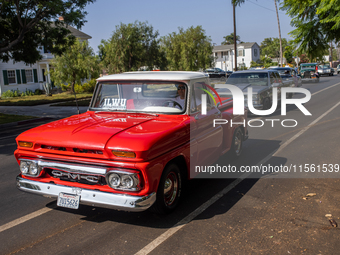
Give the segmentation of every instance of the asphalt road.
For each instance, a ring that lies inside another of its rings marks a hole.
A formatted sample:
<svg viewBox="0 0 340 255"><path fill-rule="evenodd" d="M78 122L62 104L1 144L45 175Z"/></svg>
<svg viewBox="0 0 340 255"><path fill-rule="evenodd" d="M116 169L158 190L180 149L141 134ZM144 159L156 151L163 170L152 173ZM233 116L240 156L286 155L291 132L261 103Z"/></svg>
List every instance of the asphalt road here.
<svg viewBox="0 0 340 255"><path fill-rule="evenodd" d="M339 227L332 227L326 214L332 214L331 218L340 224L340 182L338 178L339 173L311 173L299 172L306 164L318 166L339 164L340 146L340 76L321 77L320 83L304 83L303 88L309 89L312 94L311 100L304 105L313 115L305 116L297 107L288 107L287 116L281 116L280 109L271 115L262 118L266 127L249 127L249 138L244 144L243 155L235 161L224 155L216 162L221 165L233 164L238 167L267 165L278 166L296 166L298 171L289 175L277 173L258 175L248 173L247 178L241 173L239 178L219 179L197 179L190 181L184 197L178 209L170 215L160 216L147 211L140 213L129 213L86 206L80 206L80 210L57 208L55 200L24 193L16 189L15 178L19 171L13 153L16 147L14 139L20 133L34 125L15 127L5 130L0 130L0 157L2 177L0 181L0 254L133 254L137 253L142 254L339 254L340 246ZM280 123L283 119L295 119L299 124L293 128L282 127ZM265 119L279 119L272 128ZM305 197L310 193L315 193L315 196ZM302 95L295 95L296 99Z"/></svg>

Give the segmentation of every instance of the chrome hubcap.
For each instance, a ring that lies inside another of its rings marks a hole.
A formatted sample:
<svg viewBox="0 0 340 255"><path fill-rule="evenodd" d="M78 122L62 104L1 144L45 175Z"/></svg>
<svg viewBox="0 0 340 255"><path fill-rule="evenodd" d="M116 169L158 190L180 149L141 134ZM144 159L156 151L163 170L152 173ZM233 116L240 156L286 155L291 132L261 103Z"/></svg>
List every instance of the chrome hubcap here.
<svg viewBox="0 0 340 255"><path fill-rule="evenodd" d="M174 201L175 201L178 190L178 181L176 173L170 172L167 177L165 181L164 188L164 201L167 206L171 205Z"/></svg>

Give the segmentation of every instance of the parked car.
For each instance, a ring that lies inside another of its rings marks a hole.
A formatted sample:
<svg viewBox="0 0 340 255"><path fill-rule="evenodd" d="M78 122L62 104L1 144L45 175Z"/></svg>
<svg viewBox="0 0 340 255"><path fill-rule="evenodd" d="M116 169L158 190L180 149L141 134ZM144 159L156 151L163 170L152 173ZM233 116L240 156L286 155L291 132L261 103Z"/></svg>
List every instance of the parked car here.
<svg viewBox="0 0 340 255"><path fill-rule="evenodd" d="M319 75L324 75L333 76L334 72L334 70L329 66L331 65L319 65L318 67L318 71Z"/></svg>
<svg viewBox="0 0 340 255"><path fill-rule="evenodd" d="M288 67L280 67L276 68L272 68L272 70L274 70L278 71L279 74L282 79L282 82L290 86L293 85L296 87L298 87L302 86L302 81L301 76L298 75L295 69Z"/></svg>
<svg viewBox="0 0 340 255"><path fill-rule="evenodd" d="M320 77L318 71L318 64L316 63L301 63L299 69L302 82L307 81L319 82Z"/></svg>
<svg viewBox="0 0 340 255"><path fill-rule="evenodd" d="M16 138L17 148L14 154L19 165L20 173L17 177L17 186L20 190L57 199L57 206L78 209L80 204L130 211L142 211L151 207L159 213L167 213L175 209L179 202L185 179L194 178L195 173L190 171L195 164L200 166L212 164L223 154L227 152L236 157L242 153L242 143L247 137L247 127L240 124L247 122L247 115L233 116L232 99L227 97L221 99L217 105L210 96L214 90L210 85L208 75L200 72L152 72L147 71L117 74L105 76L98 79L88 112L40 126L24 132ZM214 118L232 120L238 124L231 127L213 122ZM205 106L206 114L202 111ZM202 106L202 101L207 104Z"/></svg>
<svg viewBox="0 0 340 255"><path fill-rule="evenodd" d="M337 70L337 74L339 74L340 72L340 63L337 67L336 72Z"/></svg>
<svg viewBox="0 0 340 255"><path fill-rule="evenodd" d="M216 78L227 77L227 75L226 71L223 70L219 68L209 68L211 69L207 69L203 71L208 74L210 78Z"/></svg>
<svg viewBox="0 0 340 255"><path fill-rule="evenodd" d="M247 89L250 85L253 89L253 105L255 109L262 110L270 109L273 100L272 93L272 88L275 87L279 88L278 93L280 93L280 88L287 86L291 86L287 84L283 85L282 79L277 71L269 69L262 70L256 70L236 71L230 76L226 82L226 84L234 85L240 88L243 92L247 92ZM247 101L247 93L245 93L245 104ZM290 98L294 95L291 93L287 96ZM278 101L282 97L278 94Z"/></svg>

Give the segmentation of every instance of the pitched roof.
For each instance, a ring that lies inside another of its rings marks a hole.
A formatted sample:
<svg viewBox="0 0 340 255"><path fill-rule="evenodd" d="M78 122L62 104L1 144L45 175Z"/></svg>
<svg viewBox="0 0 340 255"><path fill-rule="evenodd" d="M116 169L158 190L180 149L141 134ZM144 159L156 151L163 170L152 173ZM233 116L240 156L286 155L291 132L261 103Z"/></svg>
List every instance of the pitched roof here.
<svg viewBox="0 0 340 255"><path fill-rule="evenodd" d="M73 33L71 34L78 38L85 39L91 39L92 37L82 32L81 31L74 28L70 26L66 26L67 29L71 31L69 32Z"/></svg>
<svg viewBox="0 0 340 255"><path fill-rule="evenodd" d="M234 49L234 45L232 44L230 45L224 45L214 46L213 51L213 52L217 52L222 51L230 50ZM243 43L237 44L237 48L241 47L246 48L250 48L252 47L256 44L258 46L256 42L249 42L247 43Z"/></svg>
<svg viewBox="0 0 340 255"><path fill-rule="evenodd" d="M85 39L91 39L92 37L69 25L67 25L63 23L63 27L67 28L71 33L71 34L77 38L83 39L87 40ZM53 24L52 22L51 26L55 26L54 22Z"/></svg>

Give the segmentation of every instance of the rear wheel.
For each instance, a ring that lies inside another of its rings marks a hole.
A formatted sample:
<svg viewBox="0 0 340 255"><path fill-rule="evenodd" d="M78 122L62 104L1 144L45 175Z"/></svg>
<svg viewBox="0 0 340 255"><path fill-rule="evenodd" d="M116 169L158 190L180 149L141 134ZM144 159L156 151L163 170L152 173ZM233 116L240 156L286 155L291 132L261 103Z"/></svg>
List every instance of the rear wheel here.
<svg viewBox="0 0 340 255"><path fill-rule="evenodd" d="M234 132L231 148L230 152L231 156L235 158L239 157L242 153L243 137L243 133L241 129L239 128L237 128Z"/></svg>
<svg viewBox="0 0 340 255"><path fill-rule="evenodd" d="M175 164L171 164L166 167L163 172L158 188L156 196L156 200L155 204L150 209L155 212L160 214L164 214L172 212L177 206L179 202L182 190L182 182L181 175L179 167Z"/></svg>

